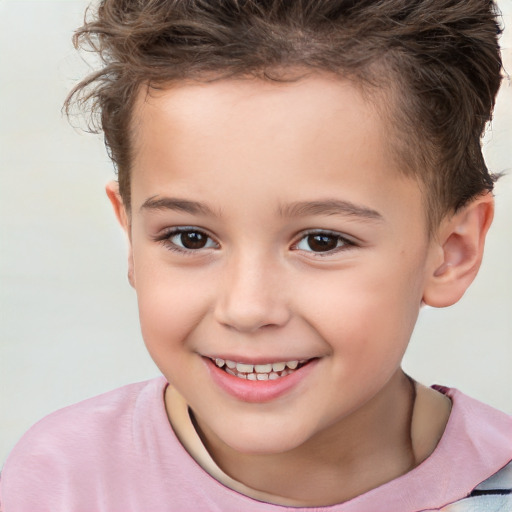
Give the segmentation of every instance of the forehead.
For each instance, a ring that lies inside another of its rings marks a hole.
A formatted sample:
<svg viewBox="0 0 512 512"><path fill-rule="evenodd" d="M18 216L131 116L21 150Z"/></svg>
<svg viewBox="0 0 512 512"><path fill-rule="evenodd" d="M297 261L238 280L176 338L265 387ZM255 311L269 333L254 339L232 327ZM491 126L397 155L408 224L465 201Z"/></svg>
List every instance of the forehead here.
<svg viewBox="0 0 512 512"><path fill-rule="evenodd" d="M249 114L256 116L261 113L261 107L266 107L267 120L271 120L272 112L267 107L284 111L291 107L298 117L322 115L335 115L336 111L363 110L371 111L372 107L362 93L362 88L355 83L334 75L319 72L287 81L274 81L251 77L243 77L214 80L209 82L191 81L176 82L166 87L144 87L139 90L135 111L142 116L151 115L152 108L158 110L168 107L167 113L178 116L183 115L193 121L214 120L222 121L226 114L231 116L235 110L244 115Z"/></svg>
<svg viewBox="0 0 512 512"><path fill-rule="evenodd" d="M134 209L149 197L179 188L185 194L201 194L213 189L229 190L233 195L256 199L259 194L268 201L285 202L308 200L313 196L329 196L329 191L344 195L350 194L353 202L361 202L368 193L376 203L399 194L403 186L418 188L400 173L389 149L390 128L374 106L351 82L328 76L315 75L290 83L278 83L253 79L224 80L210 83L184 83L160 90L141 90L134 112L134 151L132 185L132 196Z"/></svg>
<svg viewBox="0 0 512 512"><path fill-rule="evenodd" d="M317 74L291 82L275 82L253 78L227 79L208 83L194 82L178 83L164 89L143 88L139 92L134 110L135 143L149 136L154 136L165 127L168 136L195 134L202 136L194 142L204 145L213 137L229 134L233 138L233 126L238 134L236 141L241 150L257 143L269 145L272 137L277 143L305 135L318 143L325 141L325 145L338 138L352 139L354 134L353 123L359 128L364 128L375 143L385 146L389 132L374 105L367 100L372 96L362 96L361 89L350 82L328 74ZM337 132L329 132L334 126Z"/></svg>

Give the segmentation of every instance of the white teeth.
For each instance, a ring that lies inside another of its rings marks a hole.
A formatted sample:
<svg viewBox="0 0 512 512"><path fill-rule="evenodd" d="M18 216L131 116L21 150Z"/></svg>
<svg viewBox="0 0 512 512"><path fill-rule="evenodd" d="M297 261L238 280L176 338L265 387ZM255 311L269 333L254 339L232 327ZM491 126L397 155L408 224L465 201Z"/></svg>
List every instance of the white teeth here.
<svg viewBox="0 0 512 512"><path fill-rule="evenodd" d="M236 368L238 372L243 373L252 373L254 369L254 365L250 364L236 363Z"/></svg>
<svg viewBox="0 0 512 512"><path fill-rule="evenodd" d="M261 373L268 373L272 371L272 364L266 364L262 365L255 365L254 368L256 372L256 373L260 374Z"/></svg>
<svg viewBox="0 0 512 512"><path fill-rule="evenodd" d="M308 359L262 364L254 364L242 363L220 358L215 358L214 361L217 367L224 369L228 373L236 377L253 381L258 380L274 380L291 374L298 366L308 362Z"/></svg>

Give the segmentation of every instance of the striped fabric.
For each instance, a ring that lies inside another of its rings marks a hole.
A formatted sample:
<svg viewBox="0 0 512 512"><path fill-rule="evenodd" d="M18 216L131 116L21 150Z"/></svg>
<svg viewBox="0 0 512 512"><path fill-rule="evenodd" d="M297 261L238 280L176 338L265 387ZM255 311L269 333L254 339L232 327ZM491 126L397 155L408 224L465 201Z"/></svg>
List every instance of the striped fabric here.
<svg viewBox="0 0 512 512"><path fill-rule="evenodd" d="M512 462L476 487L467 498L461 500L442 508L442 512L512 512Z"/></svg>

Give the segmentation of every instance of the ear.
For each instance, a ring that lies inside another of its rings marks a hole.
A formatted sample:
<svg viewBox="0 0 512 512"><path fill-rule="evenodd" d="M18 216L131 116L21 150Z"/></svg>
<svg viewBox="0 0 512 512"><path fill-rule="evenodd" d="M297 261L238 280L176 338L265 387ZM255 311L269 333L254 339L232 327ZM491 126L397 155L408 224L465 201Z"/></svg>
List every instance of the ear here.
<svg viewBox="0 0 512 512"><path fill-rule="evenodd" d="M119 185L117 181L111 181L106 186L106 193L113 207L117 219L127 236L129 245L128 260L128 279L131 286L135 288L135 281L133 257L133 253L131 239L131 228L130 217L119 192Z"/></svg>
<svg viewBox="0 0 512 512"><path fill-rule="evenodd" d="M424 292L423 303L435 307L445 307L455 304L463 295L476 276L482 260L486 234L492 222L494 211L494 200L492 194L488 192L478 197L452 216L443 220L438 230L434 243L432 262Z"/></svg>

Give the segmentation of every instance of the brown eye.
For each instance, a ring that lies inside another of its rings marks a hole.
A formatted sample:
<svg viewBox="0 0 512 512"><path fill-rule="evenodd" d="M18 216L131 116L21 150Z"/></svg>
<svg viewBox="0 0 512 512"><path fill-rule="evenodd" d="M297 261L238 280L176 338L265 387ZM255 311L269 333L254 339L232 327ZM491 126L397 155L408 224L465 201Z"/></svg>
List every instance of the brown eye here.
<svg viewBox="0 0 512 512"><path fill-rule="evenodd" d="M305 235L296 245L295 248L302 251L313 253L324 253L335 252L341 249L347 249L355 246L355 243L347 239L340 234L327 232L314 232Z"/></svg>
<svg viewBox="0 0 512 512"><path fill-rule="evenodd" d="M189 250L198 250L208 248L217 247L217 244L206 234L200 231L194 230L180 230L172 234L167 238L172 244L178 248Z"/></svg>
<svg viewBox="0 0 512 512"><path fill-rule="evenodd" d="M334 249L338 246L339 238L331 235L321 234L316 234L307 236L307 244L312 251L317 252L323 252L330 251Z"/></svg>
<svg viewBox="0 0 512 512"><path fill-rule="evenodd" d="M208 240L208 237L201 233L192 231L188 232L181 233L180 238L181 243L185 248L190 249L200 249L205 247Z"/></svg>

